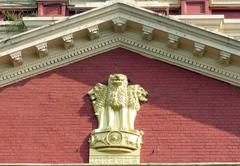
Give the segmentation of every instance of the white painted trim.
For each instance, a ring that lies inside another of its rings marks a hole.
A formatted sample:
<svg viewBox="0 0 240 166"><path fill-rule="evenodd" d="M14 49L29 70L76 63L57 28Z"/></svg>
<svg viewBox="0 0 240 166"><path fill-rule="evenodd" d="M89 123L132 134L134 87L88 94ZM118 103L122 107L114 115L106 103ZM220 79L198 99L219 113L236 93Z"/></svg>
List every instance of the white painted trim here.
<svg viewBox="0 0 240 166"><path fill-rule="evenodd" d="M189 25L178 20L172 19L169 18L144 9L121 3L113 3L113 4L78 15L67 18L22 34L0 41L0 57L5 56L9 56L9 54L29 48L34 47L40 43L47 42L54 39L61 38L66 35L81 31L85 31L90 28L108 22L111 24L112 20L119 18L127 20L127 22L133 22L141 26L146 25L153 28L155 32L158 31L166 33L171 36L175 36L179 39L189 40L194 43L196 42L225 52L236 57L240 56L240 42L220 34L211 32L192 25ZM87 47L81 47L77 46L66 51L40 59L36 59L33 63L26 63L16 68L12 68L0 73L0 86L2 87L44 72L73 63L85 58L120 47L128 49L148 57L169 63L222 81L238 86L240 86L240 74L238 69L233 70L230 68L222 66L217 63L209 63L192 57L192 53L188 56L181 55L181 51L177 50L173 51L168 49L152 45L151 42L139 41L139 38L128 36L124 33L116 33L103 38L101 37L89 42Z"/></svg>
<svg viewBox="0 0 240 166"><path fill-rule="evenodd" d="M100 38L93 41L89 41L88 47L77 46L71 49L66 50L63 52L52 55L44 59L44 58L36 60L34 63L28 64L24 64L16 68L11 69L1 73L0 80L0 87L2 87L19 81L48 71L57 68L62 67L89 57L120 47L125 48L140 54L147 57L152 58L190 70L225 82L229 83L233 85L240 86L240 74L233 72L226 70L228 69L221 68L212 64L208 64L187 56L180 53L176 51L174 52L170 52L165 48L156 47L146 43L140 41L129 36L129 34L114 34L104 38Z"/></svg>
<svg viewBox="0 0 240 166"><path fill-rule="evenodd" d="M29 45L29 39L37 38L41 33L41 39L43 38L46 40L51 40L51 35L53 39L54 38L59 37L65 35L63 29L67 27L70 28L68 31L71 33L78 31L85 28L111 20L115 17L119 17L120 16L126 19L142 24L147 25L151 25L153 28L183 37L187 39L201 43L205 43L207 42L210 47L213 47L218 49L222 49L235 55L240 55L240 42L229 37L221 33L213 32L207 30L199 27L187 24L175 19L171 19L168 17L157 15L153 12L140 8L125 4L119 3L114 3L114 4L100 8L94 9L89 13L87 12L81 15L76 15L36 29L32 30L33 31L23 33L0 41L0 47L3 51L10 45L21 42L23 46L27 41ZM3 56L7 54L11 53L11 51L7 51L5 52L0 52L0 56ZM78 22L84 22L85 24L81 24L77 26L72 26ZM54 34L52 35L49 34L49 31ZM225 44L226 42L228 46L224 46ZM70 24L72 28L68 27L70 26ZM39 43L36 42L35 45ZM29 47L30 45L26 46Z"/></svg>

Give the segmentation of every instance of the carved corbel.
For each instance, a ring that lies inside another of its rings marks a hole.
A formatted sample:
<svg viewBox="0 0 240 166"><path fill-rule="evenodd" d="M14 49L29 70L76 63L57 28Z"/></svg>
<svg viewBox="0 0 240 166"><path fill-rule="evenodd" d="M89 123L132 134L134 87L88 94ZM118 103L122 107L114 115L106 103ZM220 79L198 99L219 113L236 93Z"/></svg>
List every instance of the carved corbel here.
<svg viewBox="0 0 240 166"><path fill-rule="evenodd" d="M123 33L125 31L126 27L127 20L123 18L122 18L118 17L120 18L116 18L112 20L112 21L114 25L114 31L120 33L118 32Z"/></svg>
<svg viewBox="0 0 240 166"><path fill-rule="evenodd" d="M98 25L90 27L86 30L88 30L88 35L90 39L91 40L95 39L99 37L99 30Z"/></svg>
<svg viewBox="0 0 240 166"><path fill-rule="evenodd" d="M224 51L220 51L220 56L219 61L221 64L228 65L230 63L231 59L231 53Z"/></svg>
<svg viewBox="0 0 240 166"><path fill-rule="evenodd" d="M14 67L20 66L24 63L23 62L21 51L17 51L19 52L15 52L11 54L10 55L11 60Z"/></svg>
<svg viewBox="0 0 240 166"><path fill-rule="evenodd" d="M74 46L73 35L74 34L70 34L66 35L62 37L64 44L64 48L67 49L72 48Z"/></svg>
<svg viewBox="0 0 240 166"><path fill-rule="evenodd" d="M177 49L178 48L179 40L179 36L173 35L174 34L169 34L168 37L168 47L173 49Z"/></svg>
<svg viewBox="0 0 240 166"><path fill-rule="evenodd" d="M151 41L152 39L153 32L154 28L147 26L143 25L142 32L143 30L143 39L148 40L146 41Z"/></svg>
<svg viewBox="0 0 240 166"><path fill-rule="evenodd" d="M205 49L205 45L200 43L195 42L194 45L193 55L198 57L202 57L204 55Z"/></svg>
<svg viewBox="0 0 240 166"><path fill-rule="evenodd" d="M41 58L48 56L48 51L47 42L43 43L42 43L35 46L36 48L38 57Z"/></svg>

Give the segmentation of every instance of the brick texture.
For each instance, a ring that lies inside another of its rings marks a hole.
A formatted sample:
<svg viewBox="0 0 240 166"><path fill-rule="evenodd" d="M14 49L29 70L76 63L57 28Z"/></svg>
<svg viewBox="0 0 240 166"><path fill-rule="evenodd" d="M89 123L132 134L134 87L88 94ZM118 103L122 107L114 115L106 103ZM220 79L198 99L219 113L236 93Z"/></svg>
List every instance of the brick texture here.
<svg viewBox="0 0 240 166"><path fill-rule="evenodd" d="M23 163L81 163L88 162L88 138L90 133L97 125L89 98L86 94L97 82L106 83L108 75L112 73L122 73L128 76L132 84L141 84L150 94L149 101L143 104L136 120L136 128L144 131L144 144L141 152L141 162L233 162L240 161L240 89L233 86L183 69L141 56L129 51L120 48L114 50L59 69L54 70L9 86L0 90L0 163Z"/></svg>

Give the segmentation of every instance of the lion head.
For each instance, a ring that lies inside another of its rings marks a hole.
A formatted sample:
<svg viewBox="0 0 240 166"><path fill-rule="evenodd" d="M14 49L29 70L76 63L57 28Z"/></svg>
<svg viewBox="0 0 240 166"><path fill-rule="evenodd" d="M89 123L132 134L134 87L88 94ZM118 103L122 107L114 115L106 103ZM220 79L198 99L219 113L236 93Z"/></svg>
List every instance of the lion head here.
<svg viewBox="0 0 240 166"><path fill-rule="evenodd" d="M108 83L107 101L107 102L111 107L115 109L119 109L122 108L127 107L128 101L128 91L127 87L128 85L128 81L126 76L122 74L112 74L109 76Z"/></svg>
<svg viewBox="0 0 240 166"><path fill-rule="evenodd" d="M122 86L126 86L128 85L128 81L126 75L120 74L111 74L109 77L108 81L108 85L111 85L117 87Z"/></svg>
<svg viewBox="0 0 240 166"><path fill-rule="evenodd" d="M143 89L139 84L138 86L137 95L139 99L139 101L147 101L148 96L148 92Z"/></svg>

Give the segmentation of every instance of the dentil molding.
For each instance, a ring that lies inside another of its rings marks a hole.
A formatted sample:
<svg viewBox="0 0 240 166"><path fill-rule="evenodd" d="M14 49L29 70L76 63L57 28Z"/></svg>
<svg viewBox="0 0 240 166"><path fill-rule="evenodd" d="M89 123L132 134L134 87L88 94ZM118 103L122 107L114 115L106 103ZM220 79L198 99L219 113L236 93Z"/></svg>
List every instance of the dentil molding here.
<svg viewBox="0 0 240 166"><path fill-rule="evenodd" d="M189 57L176 52L169 51L167 48L152 47L150 43L144 43L136 39L132 38L125 34L113 34L100 39L97 39L89 42L88 46L84 47L78 46L64 51L43 59L37 59L34 63L28 64L24 64L16 68L13 68L5 72L1 73L0 78L0 86L2 87L39 74L57 68L67 65L98 54L109 51L113 49L121 47L135 52L147 57L153 58L162 61L196 72L213 78L219 79L223 81L234 85L239 86L240 78L240 74L238 73L231 72L223 68L212 65L199 61L194 58Z"/></svg>

